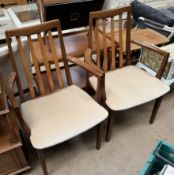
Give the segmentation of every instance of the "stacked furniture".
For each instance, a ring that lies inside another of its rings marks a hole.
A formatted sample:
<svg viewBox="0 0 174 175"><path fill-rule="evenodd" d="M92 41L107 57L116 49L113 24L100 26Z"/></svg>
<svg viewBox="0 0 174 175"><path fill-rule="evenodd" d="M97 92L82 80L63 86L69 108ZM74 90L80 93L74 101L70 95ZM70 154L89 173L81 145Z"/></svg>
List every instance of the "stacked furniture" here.
<svg viewBox="0 0 174 175"><path fill-rule="evenodd" d="M163 76L162 77L162 81L163 81L169 85L173 84L174 80L174 75L173 77L174 71L174 55L173 51L174 49L174 45L172 44L174 40L174 7L170 7L165 9L160 9L158 10L151 7L139 1L135 0L131 2L132 12L134 27L142 29L149 28L154 30L160 33L165 36L169 39L169 45L163 46L160 48L167 51L170 53L169 60L167 65ZM149 73L149 74L154 75L156 74L156 70L159 65L156 61L143 60L141 56L141 54L138 62L136 66L145 70Z"/></svg>
<svg viewBox="0 0 174 175"><path fill-rule="evenodd" d="M137 22L139 17L143 17L150 20L166 25L171 27L172 26L174 25L174 12L173 7L171 7L167 9L160 9L158 10L151 7L137 0L135 0L131 2L132 12L132 16Z"/></svg>
<svg viewBox="0 0 174 175"><path fill-rule="evenodd" d="M5 96L4 86L2 82L2 77L0 77L0 174L2 175L13 174L17 174L26 171L30 169L30 167L27 162L23 152L22 145L22 144L19 133L16 123L15 116L11 114L10 113L7 103L6 94Z"/></svg>
<svg viewBox="0 0 174 175"><path fill-rule="evenodd" d="M132 25L133 27L144 28L150 28L166 36L172 41L174 34L174 27L171 26L174 26L174 7L170 7L166 9L155 9L137 0L135 0L131 2L132 12L132 17L133 15L132 21Z"/></svg>

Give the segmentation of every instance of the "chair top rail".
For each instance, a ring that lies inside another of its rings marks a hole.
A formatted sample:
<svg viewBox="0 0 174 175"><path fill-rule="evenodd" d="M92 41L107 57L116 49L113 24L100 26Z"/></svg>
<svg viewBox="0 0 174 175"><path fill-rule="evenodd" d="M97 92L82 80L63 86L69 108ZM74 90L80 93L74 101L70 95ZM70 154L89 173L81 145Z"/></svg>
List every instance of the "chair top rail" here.
<svg viewBox="0 0 174 175"><path fill-rule="evenodd" d="M43 32L45 29L45 31L50 29L51 28L55 28L59 29L60 32L61 28L60 21L58 20L53 20L51 21L45 22L41 24L38 24L33 27L34 26L29 26L15 29L9 30L8 30L5 32L6 36L10 37L17 36L15 37L20 36L24 36L31 35Z"/></svg>

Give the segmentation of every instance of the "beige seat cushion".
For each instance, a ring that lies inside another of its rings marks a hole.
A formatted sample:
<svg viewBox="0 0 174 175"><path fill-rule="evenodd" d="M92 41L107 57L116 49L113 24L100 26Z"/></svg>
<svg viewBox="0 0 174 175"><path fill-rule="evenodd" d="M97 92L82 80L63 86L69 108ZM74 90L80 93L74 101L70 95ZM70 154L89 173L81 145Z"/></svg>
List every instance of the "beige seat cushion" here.
<svg viewBox="0 0 174 175"><path fill-rule="evenodd" d="M108 116L108 112L104 108L99 105L86 93L78 87L73 85L59 91L49 95L32 100L26 102L21 105L21 109L22 115L25 121L31 129L31 135L30 139L33 146L38 149L41 149L49 147L67 140L91 128L99 123L104 120Z"/></svg>
<svg viewBox="0 0 174 175"><path fill-rule="evenodd" d="M115 111L128 109L135 106L148 102L157 98L163 95L169 91L169 86L165 84L158 79L152 76L151 76L144 71L134 66L128 66L123 68L108 72L106 74L105 86L106 90L106 103L110 109L115 110ZM97 83L97 81L95 77L90 77L89 81L94 89L96 89Z"/></svg>

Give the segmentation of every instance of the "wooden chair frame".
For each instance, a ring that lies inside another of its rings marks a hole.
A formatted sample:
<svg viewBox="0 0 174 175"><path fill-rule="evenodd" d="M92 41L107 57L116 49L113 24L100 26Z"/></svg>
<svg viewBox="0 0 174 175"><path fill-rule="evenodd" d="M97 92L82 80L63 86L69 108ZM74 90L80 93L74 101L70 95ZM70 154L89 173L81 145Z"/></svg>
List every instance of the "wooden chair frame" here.
<svg viewBox="0 0 174 175"><path fill-rule="evenodd" d="M118 52L120 56L119 61L120 59L119 66L119 67L123 67L124 63L123 56L123 39L122 35L123 31L123 24L122 20L123 18L123 14L126 13L127 17L125 20L127 21L127 26L128 26L130 26L131 22L131 9L129 5L128 7L126 7L115 9L100 11L92 12L90 13L89 22L89 38L88 36L89 42L89 48L94 49L97 54L97 65L100 69L101 67L101 59L100 61L101 47L102 47L103 54L104 56L103 65L102 69L106 72L111 68L113 71L116 67L116 63L115 58L116 52ZM131 29L132 28L128 27L126 29L126 54L125 52L126 58L126 62L127 64L131 64L130 53L130 33ZM114 41L114 17L118 15L118 26L119 38L119 42ZM108 35L107 30L107 24L105 23L109 22L110 20L110 29L111 27L110 35ZM101 30L98 25L100 20L102 21L102 25ZM95 49L93 45L94 45L93 34L95 39L96 43ZM102 33L102 39L99 38L99 34L100 36ZM102 46L98 43L103 43L103 45ZM108 48L110 52L109 54L108 52Z"/></svg>
<svg viewBox="0 0 174 175"><path fill-rule="evenodd" d="M163 60L161 64L160 68L156 75L157 79L161 79L168 60L169 54L168 52L163 51L157 47L148 43L144 42L136 41L131 41L130 35L131 33L131 6L121 8L101 11L93 12L90 13L89 24L89 48L96 51L97 57L96 64L94 64L93 60L85 59L85 62L89 63L93 62L93 66L95 65L105 72L115 70L117 65L120 68L127 65L131 65L130 46L131 42L145 48L149 49L158 53L163 56ZM103 83L102 88L98 93L105 98L102 98L103 102L102 103L109 111L109 116L107 126L106 141L110 141L115 112L110 109L104 102L106 97L105 86ZM155 102L150 119L149 124L153 124L154 121L159 108L163 97L159 97ZM114 16L118 16L118 21L119 43L114 40ZM126 30L126 51L127 52L123 53L123 39L122 35L124 30ZM126 29L123 29L123 14L127 13L126 24ZM110 21L110 36L106 31L106 21ZM119 64L116 63L116 51L119 56ZM98 26L100 19L102 22L102 31ZM103 59L103 63L101 63L101 53L103 53L104 57ZM96 40L95 45L95 49L94 45L93 35ZM102 32L102 40L98 37ZM109 48L107 45L108 39L110 43ZM124 55L126 55L126 60L124 64ZM103 46L101 48L101 42L103 42ZM87 85L91 87L89 81ZM110 18L110 20L107 19Z"/></svg>
<svg viewBox="0 0 174 175"><path fill-rule="evenodd" d="M63 38L61 30L61 26L59 20L54 20L47 22L41 24L29 27L25 27L23 28L6 31L6 41L8 45L9 51L9 55L11 63L12 63L13 71L9 76L8 80L6 84L6 91L11 104L15 111L21 127L29 139L31 133L30 129L25 122L22 117L20 110L20 105L17 101L13 91L15 83L16 82L19 94L20 100L23 103L26 99L20 82L19 73L21 72L18 72L13 51L11 45L11 38L15 37L17 41L23 67L25 77L28 83L29 91L32 99L38 98L40 96L44 96L49 93L53 93L56 89L52 76L52 73L50 68L50 64L55 63L55 70L57 78L59 84L59 88L63 88L64 86L62 77L59 65L60 62L63 62L65 70L68 86L73 84L68 64L68 61L72 62L78 65L83 68L88 72L94 74L97 78L100 83L104 80L103 72L94 65L90 66L90 63L86 63L74 57L67 56L64 45ZM37 34L40 47L42 55L46 69L46 73L48 80L49 88L49 92L46 91L42 77L39 67L41 67L37 61L32 43L32 39L31 35L35 35L33 34ZM32 75L26 61L25 53L23 49L21 37L26 37L36 72L35 74L39 93L36 92L33 86L33 82ZM51 32L53 28L57 30L61 53L62 53L62 57L58 58L52 36ZM42 167L44 175L48 175L44 155L42 150L37 149L38 156L41 162ZM98 124L97 129L97 137L96 148L100 150L101 142L101 124ZM45 49L45 45L47 45L49 41L49 51L52 55L54 59L51 63L47 60L47 51ZM100 102L100 89L102 89L103 84L99 83L98 91L96 92L95 99L96 101ZM88 59L91 53L88 49L85 54L86 59ZM44 36L40 35L44 32ZM47 40L44 39L47 38Z"/></svg>

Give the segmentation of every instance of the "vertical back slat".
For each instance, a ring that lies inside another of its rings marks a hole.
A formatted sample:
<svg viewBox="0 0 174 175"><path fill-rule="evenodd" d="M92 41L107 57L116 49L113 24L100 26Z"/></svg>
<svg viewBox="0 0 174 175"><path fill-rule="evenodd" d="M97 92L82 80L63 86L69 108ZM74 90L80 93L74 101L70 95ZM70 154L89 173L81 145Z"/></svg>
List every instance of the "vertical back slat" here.
<svg viewBox="0 0 174 175"><path fill-rule="evenodd" d="M105 72L108 71L108 55L107 42L106 27L106 19L102 19L103 34L103 44L104 58L103 68Z"/></svg>
<svg viewBox="0 0 174 175"><path fill-rule="evenodd" d="M131 35L131 26L130 28L131 24L131 11L130 9L127 13L127 20L126 35L126 64L129 65L131 64L131 53L130 49L132 48L130 48L131 46L130 42L131 38L130 39Z"/></svg>
<svg viewBox="0 0 174 175"><path fill-rule="evenodd" d="M63 88L63 83L61 71L59 65L58 58L55 47L52 35L50 29L48 32L49 43L52 54L52 55L54 62L56 70L57 77L58 79L60 89L61 88Z"/></svg>
<svg viewBox="0 0 174 175"><path fill-rule="evenodd" d="M58 20L57 29L59 35L59 39L58 37L59 41L61 50L61 52L64 64L66 76L67 77L67 81L68 85L72 85L73 84L69 68L68 61L66 57L67 57L65 47L63 40L62 29L59 21Z"/></svg>
<svg viewBox="0 0 174 175"><path fill-rule="evenodd" d="M50 90L53 91L55 90L54 82L53 81L51 69L50 70L50 65L48 61L46 51L45 51L43 38L42 38L40 33L39 32L38 37L39 44L41 51L41 52L43 59L44 65L46 69L46 72L49 84Z"/></svg>
<svg viewBox="0 0 174 175"><path fill-rule="evenodd" d="M122 14L120 14L119 17L119 67L123 67L123 37L122 22Z"/></svg>
<svg viewBox="0 0 174 175"><path fill-rule="evenodd" d="M99 29L100 34L100 40L98 44L98 40L95 41L96 45L100 44L101 47L103 43L103 45L102 49L100 46L100 52L104 51L104 59L100 61L104 61L99 65L102 65L105 72L109 69L113 70L115 69L117 65L116 59L117 53L119 56L119 67L123 67L124 65L124 56L126 53L126 58L130 64L131 59L130 58L130 32L131 26L130 28L131 20L131 6L126 6L128 7L122 7L114 9L99 11L94 12L90 12L89 27L89 32L91 35L93 27L91 27L95 25L95 29L97 29L98 24L92 22L101 19L103 23L103 29ZM123 21L127 21L126 29L124 29L123 25ZM89 46L91 46L93 41L92 40L90 36L89 38ZM101 57L101 56L96 46L96 52L98 57ZM109 29L108 26L106 29L106 22L104 21L110 22ZM123 15L124 17L126 13L127 14L126 18L123 19ZM116 27L118 31L114 31L115 27ZM118 25L113 24L115 23L116 21ZM93 31L96 33L96 30ZM107 28L107 33L106 31ZM99 58L97 59L100 60Z"/></svg>
<svg viewBox="0 0 174 175"><path fill-rule="evenodd" d="M100 20L96 19L95 24L95 30L94 34L95 36L96 46L97 60L97 65L100 69L101 63L101 61L100 54L101 56L100 51L99 34L99 28L98 23L99 25L99 21Z"/></svg>
<svg viewBox="0 0 174 175"><path fill-rule="evenodd" d="M113 71L116 67L116 63L115 59L116 59L115 44L114 31L114 17L111 17L111 50L112 48L111 53L112 53L111 56L112 61L111 62L111 68Z"/></svg>
<svg viewBox="0 0 174 175"><path fill-rule="evenodd" d="M27 61L26 63L27 58L26 58L24 49L22 43L21 39L18 35L16 38L17 39L18 47L20 53L22 65L23 65L23 69L25 74L25 76L27 80L29 88L31 95L32 98L35 98L36 96L35 91L33 85L32 77L31 75L31 71L29 69Z"/></svg>
<svg viewBox="0 0 174 175"><path fill-rule="evenodd" d="M35 54L32 41L31 38L31 36L29 35L27 36L28 42L28 44L30 51L32 59L36 73L37 83L38 81L39 88L41 95L45 95L46 94L46 90L45 89L43 80L42 76L40 72L40 68L36 57Z"/></svg>

